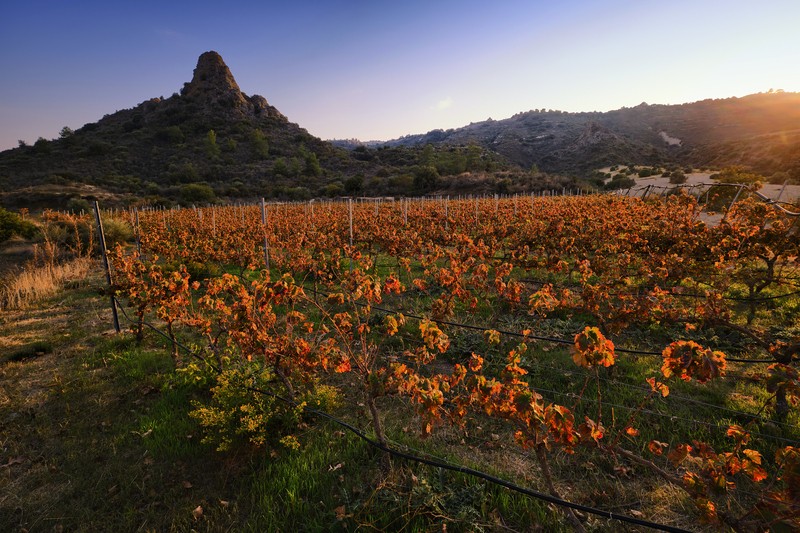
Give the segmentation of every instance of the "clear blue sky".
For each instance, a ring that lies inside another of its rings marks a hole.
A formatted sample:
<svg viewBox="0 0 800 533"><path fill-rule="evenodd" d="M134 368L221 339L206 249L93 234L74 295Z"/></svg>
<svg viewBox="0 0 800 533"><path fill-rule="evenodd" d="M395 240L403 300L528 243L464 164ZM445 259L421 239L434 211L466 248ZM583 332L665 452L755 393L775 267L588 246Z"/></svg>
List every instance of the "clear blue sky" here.
<svg viewBox="0 0 800 533"><path fill-rule="evenodd" d="M222 55L245 94L261 94L289 118L319 137L387 140L406 134L461 126L478 120L506 118L520 111L543 108L570 111L603 111L646 102L671 104L749 94L774 88L800 92L800 0L552 0L468 0L224 2L134 1L19 1L3 0L0 13L0 150L17 146L18 139L56 138L62 126L77 127L155 96L170 96L190 80L199 54L214 49Z"/></svg>

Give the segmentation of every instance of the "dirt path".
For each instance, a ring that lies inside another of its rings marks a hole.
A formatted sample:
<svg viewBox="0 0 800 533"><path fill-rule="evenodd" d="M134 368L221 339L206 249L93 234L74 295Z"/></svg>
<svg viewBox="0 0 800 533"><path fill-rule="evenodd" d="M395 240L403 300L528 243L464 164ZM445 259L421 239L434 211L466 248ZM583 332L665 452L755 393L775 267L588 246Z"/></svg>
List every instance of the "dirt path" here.
<svg viewBox="0 0 800 533"><path fill-rule="evenodd" d="M769 198L775 200L780 197L780 200L786 202L794 202L800 200L800 185L793 185L771 184L763 184L759 192ZM669 177L658 176L642 177L634 177L637 187L644 187L648 185L652 185L659 188L670 188L675 186L669 182ZM714 183L711 172L694 172L686 174L686 182L682 185L687 186ZM605 173L610 172L610 166L599 170ZM613 175L617 172L611 172Z"/></svg>

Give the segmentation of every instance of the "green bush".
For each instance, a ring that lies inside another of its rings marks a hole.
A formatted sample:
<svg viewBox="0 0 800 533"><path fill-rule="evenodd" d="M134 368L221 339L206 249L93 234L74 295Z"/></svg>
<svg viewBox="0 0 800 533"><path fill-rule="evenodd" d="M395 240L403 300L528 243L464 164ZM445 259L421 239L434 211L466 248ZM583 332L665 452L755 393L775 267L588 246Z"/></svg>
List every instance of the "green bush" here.
<svg viewBox="0 0 800 533"><path fill-rule="evenodd" d="M722 183L735 184L751 184L762 183L766 180L763 176L750 172L743 167L739 166L731 166L723 169L716 177L717 180Z"/></svg>
<svg viewBox="0 0 800 533"><path fill-rule="evenodd" d="M214 201L216 197L214 190L209 185L200 183L190 183L181 187L180 194L182 201L187 204L196 203L208 203Z"/></svg>
<svg viewBox="0 0 800 533"><path fill-rule="evenodd" d="M687 180L687 176L681 170L676 170L671 173L669 177L669 184L684 184Z"/></svg>
<svg viewBox="0 0 800 533"><path fill-rule="evenodd" d="M27 238L31 238L37 233L37 227L33 224L25 220L18 214L0 208L0 243L7 241L14 235L18 235Z"/></svg>
<svg viewBox="0 0 800 533"><path fill-rule="evenodd" d="M329 197L335 197L340 196L344 194L344 186L341 182L337 181L327 185L321 189L321 195Z"/></svg>
<svg viewBox="0 0 800 533"><path fill-rule="evenodd" d="M326 410L336 406L338 399L338 392L330 386L312 384L296 401L298 406L293 406L279 400L273 395L254 392L254 390L264 390L283 397L287 396L286 391L275 385L276 377L265 369L259 369L253 364L240 363L231 367L229 360L224 371L219 374L210 376L193 362L182 371L190 375L196 374L197 381L210 381L213 385L210 390L211 398L205 402L193 401L193 410L190 414L205 430L203 441L214 445L221 451L247 445L262 446L281 446L289 448L299 448L299 443L293 434L302 420L303 410L300 405Z"/></svg>
<svg viewBox="0 0 800 533"><path fill-rule="evenodd" d="M125 221L119 218L103 217L103 229L107 248L114 248L117 243L121 244L133 240L134 235L133 228Z"/></svg>
<svg viewBox="0 0 800 533"><path fill-rule="evenodd" d="M414 180L413 176L406 174L401 175L391 176L388 180L389 191L393 194L402 195L409 195L413 194Z"/></svg>
<svg viewBox="0 0 800 533"><path fill-rule="evenodd" d="M66 209L74 213L79 214L83 211L85 213L91 213L93 209L92 205L90 204L88 200L78 197L74 197L67 202Z"/></svg>
<svg viewBox="0 0 800 533"><path fill-rule="evenodd" d="M435 166L428 165L417 166L414 176L414 187L420 192L426 192L435 188L439 179L439 174Z"/></svg>
<svg viewBox="0 0 800 533"><path fill-rule="evenodd" d="M783 171L778 171L773 174L767 179L770 184L782 184L786 182L793 183L791 177L788 172Z"/></svg>
<svg viewBox="0 0 800 533"><path fill-rule="evenodd" d="M346 179L344 183L344 187L345 191L349 194L355 194L360 193L363 189L364 180L363 176L359 175L355 175Z"/></svg>
<svg viewBox="0 0 800 533"><path fill-rule="evenodd" d="M622 174L616 174L612 180L605 185L605 189L610 190L627 189L637 185L634 179Z"/></svg>
<svg viewBox="0 0 800 533"><path fill-rule="evenodd" d="M156 138L161 141L171 144L182 144L185 140L185 136L183 132L179 126L174 125L164 128L163 128L156 133Z"/></svg>

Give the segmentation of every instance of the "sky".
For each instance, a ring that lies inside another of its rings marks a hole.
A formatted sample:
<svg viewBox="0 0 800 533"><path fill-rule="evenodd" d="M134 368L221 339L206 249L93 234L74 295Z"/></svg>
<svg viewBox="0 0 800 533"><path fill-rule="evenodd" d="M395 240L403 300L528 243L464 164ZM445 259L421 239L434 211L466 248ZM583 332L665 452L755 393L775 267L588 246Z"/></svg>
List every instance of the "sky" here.
<svg viewBox="0 0 800 533"><path fill-rule="evenodd" d="M73 129L154 97L169 97L190 80L199 55L211 49L220 53L245 94L260 94L291 120L322 139L390 140L404 135L458 127L490 118L502 119L527 110L604 111L641 104L675 104L776 90L800 91L800 0L493 0L416 0L240 1L60 0L1 0L0 5L0 151L18 146L19 139L31 144L38 138L54 139L65 125Z"/></svg>

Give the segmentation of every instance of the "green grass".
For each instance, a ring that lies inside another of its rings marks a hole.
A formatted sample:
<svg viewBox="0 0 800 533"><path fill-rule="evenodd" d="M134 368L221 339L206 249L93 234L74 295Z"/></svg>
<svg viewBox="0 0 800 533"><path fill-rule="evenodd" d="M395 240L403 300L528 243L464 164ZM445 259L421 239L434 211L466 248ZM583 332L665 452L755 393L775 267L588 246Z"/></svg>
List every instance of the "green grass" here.
<svg viewBox="0 0 800 533"><path fill-rule="evenodd" d="M51 342L43 340L33 342L15 349L0 357L0 364L12 362L19 362L28 359L42 356L53 351L53 346Z"/></svg>
<svg viewBox="0 0 800 533"><path fill-rule="evenodd" d="M538 503L462 475L396 462L389 473L382 471L380 455L357 438L326 422L313 421L298 435L303 446L298 450L240 447L223 454L202 442L203 431L189 415L193 401L206 398L199 386L176 376L166 341L150 333L141 347L128 335L99 335L97 331L107 331L105 300L91 293L70 294L68 301L85 319L61 322L57 327L42 323L38 333L55 339L39 357L5 363L3 379L20 382L20 393L0 410L5 425L7 457L22 457L7 470L11 476L0 484L0 529L40 531L154 530L163 531L268 531L431 530L468 531L492 530L501 523L520 530L540 522L557 528L560 518ZM43 402L27 404L22 384L46 388ZM36 351L34 343L18 352Z"/></svg>
<svg viewBox="0 0 800 533"><path fill-rule="evenodd" d="M26 326L26 333L53 340L26 342L0 362L5 383L34 381L30 390L45 390L42 402L27 401L22 390L0 409L0 420L9 420L1 462L23 456L23 463L8 466L11 480L0 481L0 529L51 530L60 526L70 530L247 531L348 531L357 530L452 531L559 530L563 516L540 502L467 476L396 460L384 471L379 452L329 422L307 419L298 434L301 449L238 446L222 454L203 441L203 430L189 414L194 402L208 400L208 390L177 375L167 341L148 330L144 344L138 347L130 335L102 335L109 323L89 320L108 314L107 302L91 290L74 288L60 298L82 318L53 327ZM620 354L614 370L588 371L575 366L567 346L531 340L523 361L531 385L548 401L575 407L576 423L602 417L611 439L647 394L645 378L660 375L661 357ZM701 385L670 380L671 397L651 399L633 425L641 432L636 438L622 437L623 446L644 453L651 438L674 444L702 439L720 452L731 448L724 429L730 423L747 424L769 397L762 384L746 375L757 370L732 365L731 370L745 375ZM659 480L639 466L583 448L574 456L554 449L550 461L559 489L568 499L625 513L638 509L662 522L694 526L695 512L683 493L667 491ZM476 415L461 430L441 425L428 440L419 438L414 410L398 398L382 398L379 402L390 440L543 491L538 465L512 441L513 426ZM514 331L530 328L534 334L569 339L585 324L585 317L562 314L544 320L534 319L521 310L500 312L485 304L472 313L459 304L453 321L479 324ZM484 355L488 372L499 372L519 338L504 335L499 346L488 345L482 332L443 326L452 343L443 361L463 364L472 351ZM796 409L785 425L770 420L769 408L748 428L763 435L753 446L769 457L778 445L771 437L800 440ZM419 322L409 319L394 338L384 337L381 312L370 316L371 338L384 352L400 356L405 348L419 344ZM621 345L657 351L682 332L659 326L639 331L634 328L613 340ZM344 395L343 406L336 414L361 427L369 427L356 386L336 377ZM387 295L382 305L409 312L429 307L433 297L410 287L402 297ZM800 300L794 297L777 306L775 313L789 320L787 310ZM589 528L604 531L619 527L590 517ZM416 262L410 277L400 273L404 284L422 271ZM321 321L320 312L309 308L309 320ZM390 265L377 268L381 276L396 269ZM653 458L659 465L666 466L665 458ZM576 401L589 376L581 402Z"/></svg>

